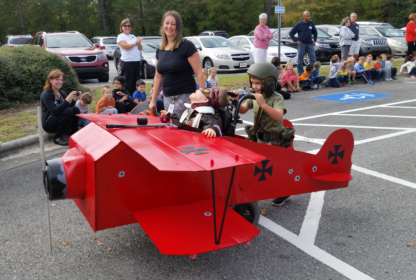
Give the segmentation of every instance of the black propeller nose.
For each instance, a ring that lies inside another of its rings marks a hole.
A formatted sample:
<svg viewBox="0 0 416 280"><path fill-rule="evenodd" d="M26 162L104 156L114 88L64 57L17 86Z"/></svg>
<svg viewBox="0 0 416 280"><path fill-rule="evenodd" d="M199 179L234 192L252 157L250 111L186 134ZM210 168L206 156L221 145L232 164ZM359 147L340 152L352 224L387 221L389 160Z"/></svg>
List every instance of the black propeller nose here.
<svg viewBox="0 0 416 280"><path fill-rule="evenodd" d="M45 191L49 200L57 200L66 198L67 188L67 182L63 164L61 158L54 158L56 159L46 160L46 170L43 175L43 179L44 183Z"/></svg>

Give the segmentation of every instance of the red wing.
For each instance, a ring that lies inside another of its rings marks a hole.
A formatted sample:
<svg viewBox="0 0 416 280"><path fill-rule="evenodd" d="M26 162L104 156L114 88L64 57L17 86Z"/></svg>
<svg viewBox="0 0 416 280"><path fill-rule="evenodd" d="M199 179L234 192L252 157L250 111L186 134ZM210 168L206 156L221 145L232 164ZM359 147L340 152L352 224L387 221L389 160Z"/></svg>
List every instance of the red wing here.
<svg viewBox="0 0 416 280"><path fill-rule="evenodd" d="M132 214L164 256L165 255L191 255L198 254L230 247L251 241L256 235L260 233L260 230L247 221L233 210L228 208L226 215L221 239L219 245L215 245L213 210L213 204L212 200L205 200L189 204L132 212ZM216 199L217 218L217 233L220 227L225 205L221 200Z"/></svg>
<svg viewBox="0 0 416 280"><path fill-rule="evenodd" d="M125 128L123 129L112 129L108 131L125 143L160 171L207 171L221 169L236 166L256 163L264 159L265 157L238 145L232 143L220 137L213 138L209 138L204 135L175 129L161 128ZM133 124L137 121L137 116L125 115L103 115L85 114L90 115L85 118L96 123L105 129L105 124ZM153 117L148 117L149 123L156 123L160 119Z"/></svg>

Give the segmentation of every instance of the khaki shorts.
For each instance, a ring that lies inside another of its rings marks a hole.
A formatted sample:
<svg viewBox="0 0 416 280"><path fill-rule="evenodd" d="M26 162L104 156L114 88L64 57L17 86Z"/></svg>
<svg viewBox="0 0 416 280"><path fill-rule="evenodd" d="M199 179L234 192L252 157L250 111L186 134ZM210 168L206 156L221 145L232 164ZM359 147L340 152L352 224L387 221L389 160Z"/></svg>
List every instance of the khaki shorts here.
<svg viewBox="0 0 416 280"><path fill-rule="evenodd" d="M357 41L352 41L352 43L349 49L348 55L358 55L360 50L360 42L359 40Z"/></svg>

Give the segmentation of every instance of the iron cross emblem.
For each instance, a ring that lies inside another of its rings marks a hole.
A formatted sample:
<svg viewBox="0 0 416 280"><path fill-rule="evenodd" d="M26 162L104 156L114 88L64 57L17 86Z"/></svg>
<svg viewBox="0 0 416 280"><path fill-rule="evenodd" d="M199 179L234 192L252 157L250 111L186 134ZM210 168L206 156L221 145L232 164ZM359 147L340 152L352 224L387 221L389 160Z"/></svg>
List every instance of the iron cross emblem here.
<svg viewBox="0 0 416 280"><path fill-rule="evenodd" d="M195 155L205 154L208 153L204 151L209 151L209 149L203 146L197 149L195 149L195 146L188 146L186 147L182 147L180 151L186 154L193 152L195 152Z"/></svg>
<svg viewBox="0 0 416 280"><path fill-rule="evenodd" d="M334 164L338 164L338 162L337 157L341 157L339 158L343 159L344 153L345 150L339 151L341 145L334 145L335 152L333 152L330 150L329 149L328 160L330 160L333 156L333 159L331 163L331 165Z"/></svg>
<svg viewBox="0 0 416 280"><path fill-rule="evenodd" d="M266 168L266 167L270 160L264 160L260 163L262 164L262 169L261 169L256 166L255 167L254 176L255 176L260 173L261 173L261 175L257 181L266 181L266 178L265 173L269 173L267 174L272 175L273 165L268 168Z"/></svg>

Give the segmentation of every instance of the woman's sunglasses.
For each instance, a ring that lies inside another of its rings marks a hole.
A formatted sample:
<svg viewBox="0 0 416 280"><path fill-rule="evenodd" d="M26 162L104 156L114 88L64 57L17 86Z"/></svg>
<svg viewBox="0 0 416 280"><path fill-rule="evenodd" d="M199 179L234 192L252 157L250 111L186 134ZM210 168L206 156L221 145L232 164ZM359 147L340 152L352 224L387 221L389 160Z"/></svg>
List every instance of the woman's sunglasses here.
<svg viewBox="0 0 416 280"><path fill-rule="evenodd" d="M130 28L132 26L130 25L123 25L123 27L127 27Z"/></svg>

